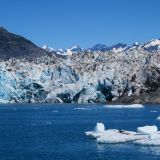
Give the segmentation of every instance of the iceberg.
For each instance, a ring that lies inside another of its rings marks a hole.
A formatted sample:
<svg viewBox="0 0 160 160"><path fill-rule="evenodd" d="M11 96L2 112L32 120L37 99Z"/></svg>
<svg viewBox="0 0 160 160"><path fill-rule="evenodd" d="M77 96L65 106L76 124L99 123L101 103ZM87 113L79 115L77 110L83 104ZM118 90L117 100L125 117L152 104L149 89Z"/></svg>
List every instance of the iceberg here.
<svg viewBox="0 0 160 160"><path fill-rule="evenodd" d="M158 132L158 130L157 126L153 125L154 126L150 126L138 127L137 130L138 133L143 134L150 135L150 134Z"/></svg>
<svg viewBox="0 0 160 160"><path fill-rule="evenodd" d="M156 132L151 134L147 137L150 139L153 140L160 140L160 133L158 132Z"/></svg>
<svg viewBox="0 0 160 160"><path fill-rule="evenodd" d="M124 132L118 131L119 132L115 131L112 131L108 130L108 133L106 130L105 134L104 134L98 138L97 137L97 142L100 143L109 143L107 144L114 143L122 143L132 141L138 140L143 138L144 136L145 135L140 135L136 133L134 133L131 131L125 131L127 132L123 131Z"/></svg>
<svg viewBox="0 0 160 160"><path fill-rule="evenodd" d="M153 125L154 126L149 126L139 127L137 128L137 132L131 131L122 130L112 129L105 130L105 127L103 123L97 123L94 129L94 131L91 131L85 132L86 136L96 139L98 143L104 143L109 144L120 143L131 142L135 144L144 145L160 145L160 133L158 130L157 126Z"/></svg>
<svg viewBox="0 0 160 160"><path fill-rule="evenodd" d="M105 127L103 123L97 123L94 129L95 132L99 133L103 133L105 131Z"/></svg>
<svg viewBox="0 0 160 160"><path fill-rule="evenodd" d="M86 135L92 138L97 138L103 135L105 131L105 127L103 123L97 123L94 129L94 131L91 131L85 132Z"/></svg>
<svg viewBox="0 0 160 160"><path fill-rule="evenodd" d="M129 105L105 105L106 108L143 108L145 107L141 104L133 104Z"/></svg>
<svg viewBox="0 0 160 160"><path fill-rule="evenodd" d="M115 129L111 129L105 130L105 127L103 123L97 123L94 129L94 131L91 131L85 132L86 136L93 138L95 138L96 139L98 143L122 143L130 141L134 141L146 137L145 135L138 134L135 132L131 131L119 130Z"/></svg>
<svg viewBox="0 0 160 160"><path fill-rule="evenodd" d="M158 145L159 147L160 143L160 132L158 130L157 126L146 126L142 127L138 127L137 130L139 133L145 134L148 136L146 137L145 138L134 141L134 144L143 145L152 146L152 145L156 146Z"/></svg>

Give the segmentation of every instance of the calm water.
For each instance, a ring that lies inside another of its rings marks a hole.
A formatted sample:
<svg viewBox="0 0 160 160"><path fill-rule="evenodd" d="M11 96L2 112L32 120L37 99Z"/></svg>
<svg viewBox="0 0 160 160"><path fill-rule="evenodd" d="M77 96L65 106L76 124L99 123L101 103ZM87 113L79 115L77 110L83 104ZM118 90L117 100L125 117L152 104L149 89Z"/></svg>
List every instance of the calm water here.
<svg viewBox="0 0 160 160"><path fill-rule="evenodd" d="M106 128L114 128L130 130L135 130L139 126L156 124L160 129L160 121L155 119L160 115L160 107L157 106L147 107L143 109L109 109L105 108L101 105L46 105L42 106L38 105L25 105L21 106L11 105L13 106L5 105L0 107L0 160L160 160L160 147L156 147L138 146L131 143L112 145L102 144L104 145L97 144L95 140L87 138L84 134L85 131L92 130L96 122L102 122L106 124ZM74 109L79 107L84 107L87 109L85 110ZM159 112L149 112L155 110Z"/></svg>

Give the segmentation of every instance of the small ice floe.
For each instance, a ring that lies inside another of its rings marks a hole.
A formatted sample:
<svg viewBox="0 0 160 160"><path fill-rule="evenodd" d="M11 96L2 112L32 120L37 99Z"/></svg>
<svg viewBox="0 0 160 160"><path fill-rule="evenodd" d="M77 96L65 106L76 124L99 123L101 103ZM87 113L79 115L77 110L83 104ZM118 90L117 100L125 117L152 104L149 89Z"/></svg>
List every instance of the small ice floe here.
<svg viewBox="0 0 160 160"><path fill-rule="evenodd" d="M106 108L123 108L121 109L126 108L143 108L145 107L141 104L131 104L129 105L105 105Z"/></svg>
<svg viewBox="0 0 160 160"><path fill-rule="evenodd" d="M74 110L90 110L92 109L81 107L76 107L78 108L74 108Z"/></svg>
<svg viewBox="0 0 160 160"><path fill-rule="evenodd" d="M134 141L134 144L142 145L153 146L151 145L157 146L158 145L159 147L160 143L160 135L159 131L157 131L153 132L155 130L151 130L153 131L151 132L148 132L147 138L146 136L145 138L138 140Z"/></svg>
<svg viewBox="0 0 160 160"><path fill-rule="evenodd" d="M146 135L146 137L142 139L134 141L134 144L143 145L152 146L152 145L156 146L158 145L159 147L160 143L160 132L158 130L157 126L146 126L142 127L138 127L137 130L139 133L142 133Z"/></svg>
<svg viewBox="0 0 160 160"><path fill-rule="evenodd" d="M98 143L122 143L130 141L134 141L145 137L145 135L141 135L136 133L136 132L131 131L127 131L114 129L105 130L105 127L103 123L97 123L95 128L94 131L85 132L86 135L92 138L96 138Z"/></svg>
<svg viewBox="0 0 160 160"><path fill-rule="evenodd" d="M156 110L154 111L155 110L149 112L156 113L157 111Z"/></svg>
<svg viewBox="0 0 160 160"><path fill-rule="evenodd" d="M159 116L155 119L160 120L160 116Z"/></svg>
<svg viewBox="0 0 160 160"><path fill-rule="evenodd" d="M158 132L158 130L157 126L153 125L154 126L150 126L138 127L137 130L138 133L143 134L149 135L153 133Z"/></svg>
<svg viewBox="0 0 160 160"><path fill-rule="evenodd" d="M91 131L85 132L86 135L92 138L97 138L103 135L105 131L105 127L103 123L97 123L94 129L94 131Z"/></svg>
<svg viewBox="0 0 160 160"><path fill-rule="evenodd" d="M105 130L105 127L103 123L97 123L94 129L94 131L85 132L86 135L88 136L96 139L98 143L108 143L106 144L118 143L131 142L135 144L142 145L152 145L159 146L160 144L160 130L159 132L157 126L153 125L154 126L149 126L139 127L137 128L137 132L121 130L113 129Z"/></svg>
<svg viewBox="0 0 160 160"><path fill-rule="evenodd" d="M36 107L37 108L33 108L36 110L40 109Z"/></svg>
<svg viewBox="0 0 160 160"><path fill-rule="evenodd" d="M105 132L105 134L98 138L97 137L97 142L100 143L122 143L126 142L133 141L140 139L144 137L144 135L140 135L135 132L135 133L131 131L121 131L117 130L119 131L115 130L109 130Z"/></svg>

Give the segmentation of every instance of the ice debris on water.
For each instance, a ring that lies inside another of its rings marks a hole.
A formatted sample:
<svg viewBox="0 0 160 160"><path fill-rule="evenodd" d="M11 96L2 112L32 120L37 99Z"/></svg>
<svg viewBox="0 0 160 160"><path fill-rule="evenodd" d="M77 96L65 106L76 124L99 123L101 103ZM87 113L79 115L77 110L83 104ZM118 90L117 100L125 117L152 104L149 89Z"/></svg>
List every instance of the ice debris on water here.
<svg viewBox="0 0 160 160"><path fill-rule="evenodd" d="M145 107L141 104L132 104L128 105L105 105L106 108L143 108Z"/></svg>
<svg viewBox="0 0 160 160"><path fill-rule="evenodd" d="M94 131L89 131L85 132L86 136L96 139L97 142L100 143L112 144L117 143L133 142L133 144L144 145L160 145L160 133L158 130L157 126L153 125L154 126L149 126L139 127L137 128L137 132L131 131L122 130L112 129L105 130L105 127L103 123L97 123L94 129Z"/></svg>

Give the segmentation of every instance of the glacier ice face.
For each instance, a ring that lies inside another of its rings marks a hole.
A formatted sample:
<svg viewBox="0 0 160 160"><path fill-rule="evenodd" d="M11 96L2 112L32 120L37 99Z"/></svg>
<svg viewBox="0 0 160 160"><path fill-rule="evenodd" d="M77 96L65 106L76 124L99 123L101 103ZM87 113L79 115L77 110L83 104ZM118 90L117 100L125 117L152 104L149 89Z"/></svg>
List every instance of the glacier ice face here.
<svg viewBox="0 0 160 160"><path fill-rule="evenodd" d="M87 52L74 54L71 56L56 57L53 53L53 57L43 56L32 62L22 59L11 59L7 61L0 61L0 98L1 102L16 103L108 103L106 102L132 103L136 104L154 102L160 102L158 93L160 73L160 67L159 63L160 59L160 52L155 52L152 56L150 52L137 48L129 51L113 52ZM139 105L131 105L132 108L144 107ZM155 99L147 93L152 93L157 92L155 95L154 93ZM125 106L116 106L120 108Z"/></svg>

